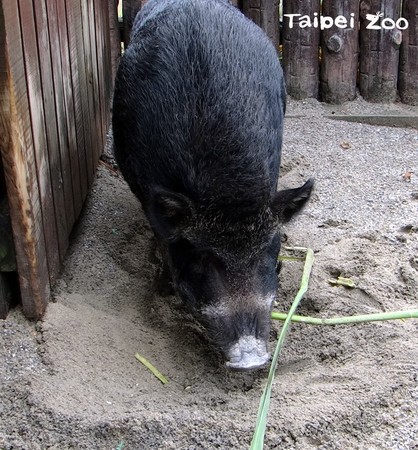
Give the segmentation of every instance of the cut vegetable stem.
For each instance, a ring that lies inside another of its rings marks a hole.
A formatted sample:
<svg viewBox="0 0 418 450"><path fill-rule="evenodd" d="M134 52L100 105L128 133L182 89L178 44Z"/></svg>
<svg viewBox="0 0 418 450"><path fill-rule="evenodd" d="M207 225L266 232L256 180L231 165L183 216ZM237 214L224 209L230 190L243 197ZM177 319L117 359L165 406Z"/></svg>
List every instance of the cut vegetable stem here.
<svg viewBox="0 0 418 450"><path fill-rule="evenodd" d="M317 325L337 325L359 323L365 322L380 321L399 319L405 319L418 318L418 310L407 310L403 311L380 313L352 316L332 318L326 318L324 319L305 316L293 315L291 318L292 321L302 323ZM280 320L284 321L287 320L288 313L272 312L272 318L276 320Z"/></svg>

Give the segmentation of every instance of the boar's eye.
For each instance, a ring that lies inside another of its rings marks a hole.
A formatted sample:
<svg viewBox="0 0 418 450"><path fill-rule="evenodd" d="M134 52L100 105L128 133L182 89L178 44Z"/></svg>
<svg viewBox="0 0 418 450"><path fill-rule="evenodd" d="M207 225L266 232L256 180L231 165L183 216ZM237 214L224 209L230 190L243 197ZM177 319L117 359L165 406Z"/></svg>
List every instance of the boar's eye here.
<svg viewBox="0 0 418 450"><path fill-rule="evenodd" d="M213 253L209 251L196 251L192 258L190 262L189 271L197 275L204 276L215 271L217 272L222 271L223 267L222 261Z"/></svg>
<svg viewBox="0 0 418 450"><path fill-rule="evenodd" d="M181 240L178 242L170 245L170 254L175 267L178 267L179 275L185 282L196 284L194 283L202 282L215 271L222 271L223 265L219 258L212 252L206 249L202 249L186 240Z"/></svg>
<svg viewBox="0 0 418 450"><path fill-rule="evenodd" d="M181 270L178 272L177 283L177 289L182 297L188 304L194 308L200 308L204 305L213 302L221 290L223 285L222 280L222 275L218 269L222 266L216 255L203 251L195 251L188 254L189 258L184 263Z"/></svg>

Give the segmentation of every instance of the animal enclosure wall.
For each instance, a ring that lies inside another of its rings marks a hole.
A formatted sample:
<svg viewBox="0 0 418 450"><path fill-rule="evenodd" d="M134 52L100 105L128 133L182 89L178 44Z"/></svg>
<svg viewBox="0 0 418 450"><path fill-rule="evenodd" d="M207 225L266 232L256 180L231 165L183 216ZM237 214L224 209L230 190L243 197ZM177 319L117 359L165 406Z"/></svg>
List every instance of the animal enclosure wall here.
<svg viewBox="0 0 418 450"><path fill-rule="evenodd" d="M329 103L341 103L355 99L358 90L366 100L376 102L393 102L399 96L403 102L418 106L418 0L310 0L229 0L265 31L281 55L288 94L295 99L316 98ZM147 0L120 0L123 7L123 38L126 46L129 42L129 35L136 12L145 4ZM325 25L321 28L321 19Z"/></svg>
<svg viewBox="0 0 418 450"><path fill-rule="evenodd" d="M418 10L418 2L411 0L361 0L329 0L305 2L301 0L282 0L284 14L282 20L283 39L282 41L283 65L288 92L293 98L300 99L308 97L318 98L323 101L337 104L355 99L358 89L364 99L373 102L389 103L395 101L398 95L404 103L418 105ZM266 4L274 0L263 0Z"/></svg>
<svg viewBox="0 0 418 450"><path fill-rule="evenodd" d="M20 284L23 309L27 317L38 318L43 314L50 295L50 288L58 273L68 245L70 232L80 212L93 178L99 157L102 151L109 121L109 106L112 87L108 1L98 0L0 0L0 146L5 176Z"/></svg>

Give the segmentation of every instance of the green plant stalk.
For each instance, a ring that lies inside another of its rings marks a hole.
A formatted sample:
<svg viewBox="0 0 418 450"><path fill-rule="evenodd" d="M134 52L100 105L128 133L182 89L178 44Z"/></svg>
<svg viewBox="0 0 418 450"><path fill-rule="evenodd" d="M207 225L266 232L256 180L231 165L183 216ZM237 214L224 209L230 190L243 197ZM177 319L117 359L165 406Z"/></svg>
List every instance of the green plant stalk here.
<svg viewBox="0 0 418 450"><path fill-rule="evenodd" d="M279 255L278 257L278 261L304 261L305 259L304 257L300 257L284 255Z"/></svg>
<svg viewBox="0 0 418 450"><path fill-rule="evenodd" d="M306 251L305 262L299 291L297 293L285 320L278 339L270 367L267 382L260 401L257 417L256 428L250 446L250 450L262 450L263 448L265 431L267 422L267 417L270 403L271 391L280 352L291 322L292 317L297 307L307 290L311 271L314 259L314 255L312 249L298 248L296 250Z"/></svg>
<svg viewBox="0 0 418 450"><path fill-rule="evenodd" d="M401 319L405 319L418 318L418 310L406 310L404 311L378 313L343 317L331 318L327 318L323 319L305 316L293 315L290 321L315 325L338 325L368 322ZM272 319L285 321L288 317L288 313L272 312Z"/></svg>
<svg viewBox="0 0 418 450"><path fill-rule="evenodd" d="M154 366L145 358L139 354L137 352L134 357L139 361L157 377L161 382L161 383L166 384L168 383L168 379Z"/></svg>

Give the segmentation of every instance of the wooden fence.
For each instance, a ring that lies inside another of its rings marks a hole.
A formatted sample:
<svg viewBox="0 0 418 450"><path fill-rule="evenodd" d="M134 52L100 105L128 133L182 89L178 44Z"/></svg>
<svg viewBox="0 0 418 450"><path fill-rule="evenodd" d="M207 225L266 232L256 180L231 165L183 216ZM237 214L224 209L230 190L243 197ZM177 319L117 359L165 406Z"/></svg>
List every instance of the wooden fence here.
<svg viewBox="0 0 418 450"><path fill-rule="evenodd" d="M272 0L230 0L234 5L239 8L258 25L263 28L281 53L288 93L295 99L316 98L329 103L340 103L354 99L358 90L366 100L374 102L393 102L398 94L403 102L418 105L418 0L412 0ZM129 35L134 15L147 0L122 0L124 14L123 35L126 45L129 41ZM326 21L324 29L315 25L315 19L320 23L321 17ZM375 25L373 17L380 13ZM344 22L343 17L347 23L345 28L340 27ZM379 27L382 29L370 29L370 27ZM308 26L308 18L313 26ZM330 18L334 22L329 26ZM408 26L404 29L407 20Z"/></svg>
<svg viewBox="0 0 418 450"><path fill-rule="evenodd" d="M23 309L27 317L38 318L43 314L50 295L50 288L58 273L68 245L70 232L80 212L93 178L99 157L102 151L109 122L109 105L113 82L110 46L109 3L103 0L0 0L0 148L11 218Z"/></svg>

